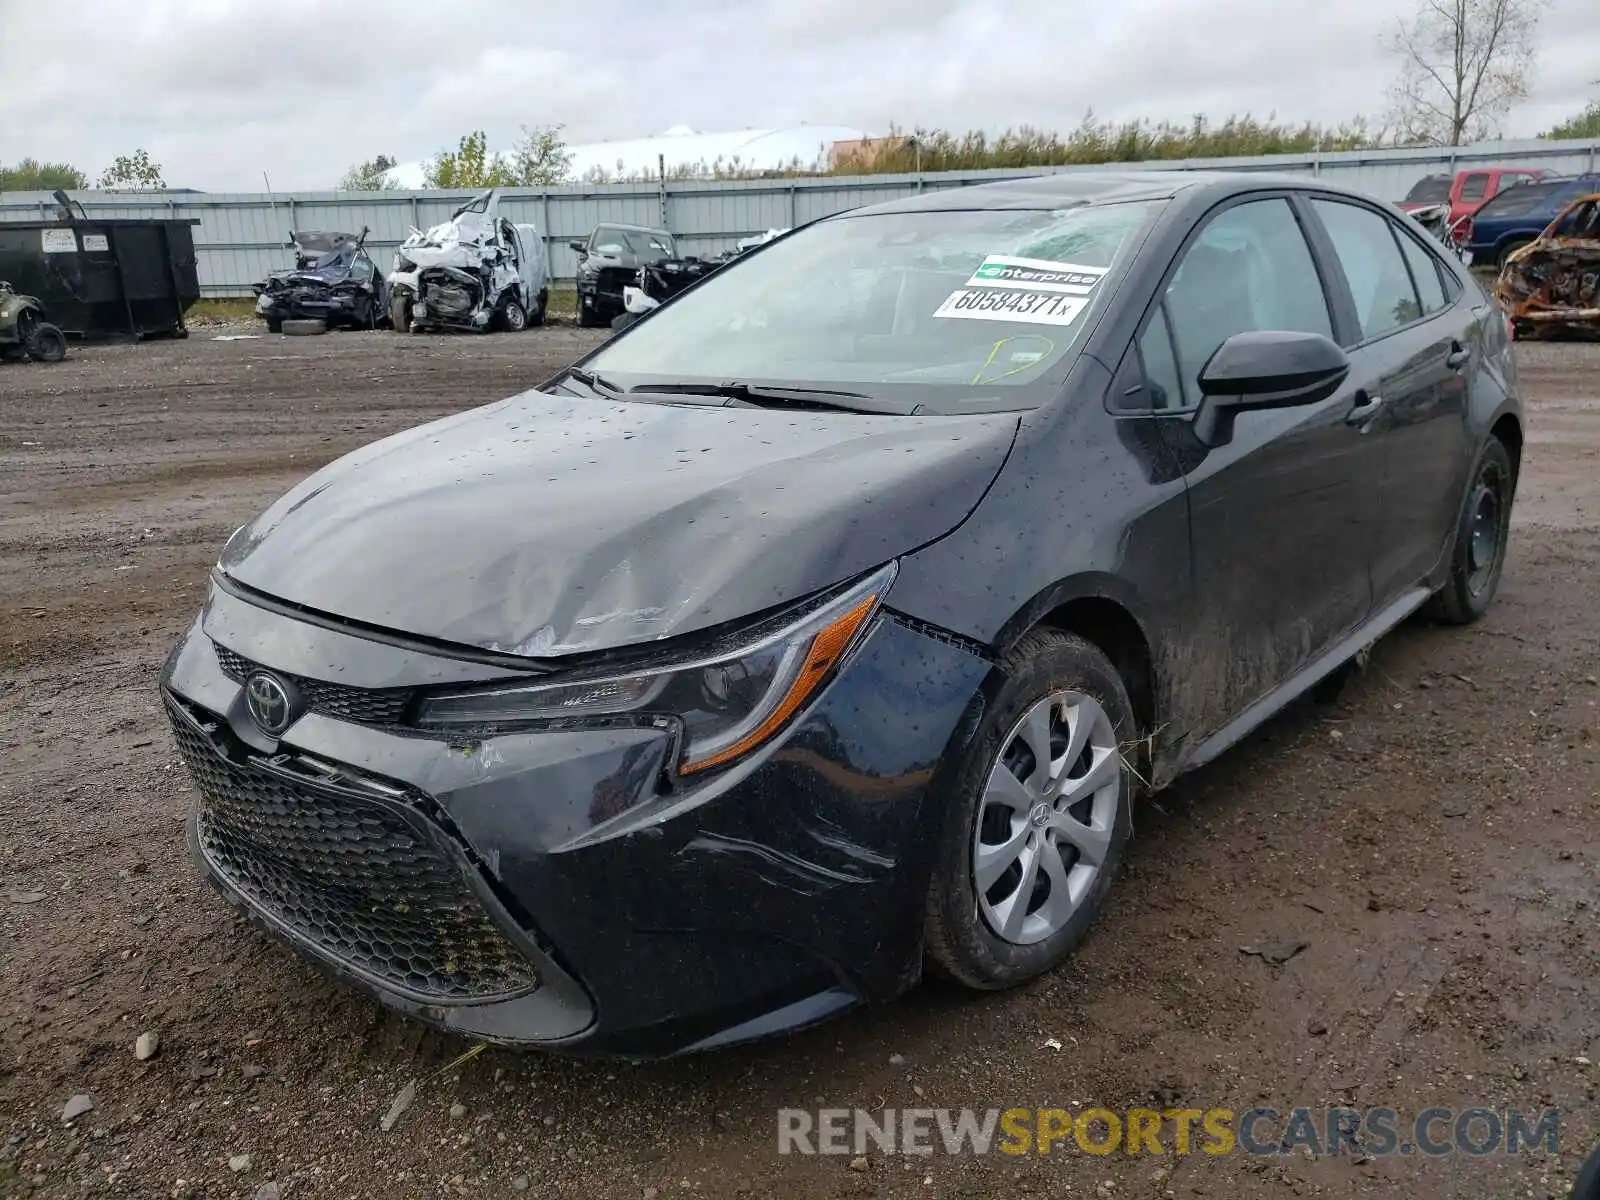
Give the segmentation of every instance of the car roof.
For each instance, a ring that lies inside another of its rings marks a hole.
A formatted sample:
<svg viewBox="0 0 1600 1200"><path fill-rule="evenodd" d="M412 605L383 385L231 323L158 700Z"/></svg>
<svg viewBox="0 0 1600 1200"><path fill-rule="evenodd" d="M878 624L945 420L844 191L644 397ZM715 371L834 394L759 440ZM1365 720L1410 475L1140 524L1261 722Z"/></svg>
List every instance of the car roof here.
<svg viewBox="0 0 1600 1200"><path fill-rule="evenodd" d="M603 228L650 233L671 234L665 228L647 226L615 221L601 221L596 224L595 229Z"/></svg>
<svg viewBox="0 0 1600 1200"><path fill-rule="evenodd" d="M1078 204L1107 204L1170 198L1191 193L1197 197L1216 198L1243 191L1283 188L1348 195L1368 199L1365 193L1315 177L1253 171L1209 171L1154 168L1128 171L1068 171L937 190L850 211L849 216L901 212L979 210L1042 210Z"/></svg>

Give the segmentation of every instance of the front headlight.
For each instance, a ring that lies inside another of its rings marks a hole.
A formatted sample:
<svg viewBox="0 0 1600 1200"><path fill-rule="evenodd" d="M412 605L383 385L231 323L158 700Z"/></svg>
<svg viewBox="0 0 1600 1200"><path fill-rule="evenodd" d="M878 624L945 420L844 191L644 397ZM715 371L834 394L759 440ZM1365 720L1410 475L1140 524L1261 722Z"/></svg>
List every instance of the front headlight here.
<svg viewBox="0 0 1600 1200"><path fill-rule="evenodd" d="M863 635L896 573L892 563L797 617L743 635L736 644L697 659L650 670L564 681L436 695L423 701L416 723L427 728L503 727L577 718L625 715L670 717L681 724L680 775L728 764L769 740L820 688Z"/></svg>

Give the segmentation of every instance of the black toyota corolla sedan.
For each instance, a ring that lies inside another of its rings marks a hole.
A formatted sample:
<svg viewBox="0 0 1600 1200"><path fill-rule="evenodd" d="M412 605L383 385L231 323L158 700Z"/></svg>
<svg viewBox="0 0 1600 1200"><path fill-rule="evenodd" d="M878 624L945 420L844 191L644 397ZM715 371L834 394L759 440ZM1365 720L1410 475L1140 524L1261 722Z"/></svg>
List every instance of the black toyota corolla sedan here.
<svg viewBox="0 0 1600 1200"><path fill-rule="evenodd" d="M221 553L202 612L165 664L160 693L198 793L188 830L198 867L232 902L307 958L422 1020L479 1039L636 1058L708 1048L789 1029L901 992L932 971L979 990L1017 986L1061 964L1089 929L1126 851L1135 797L1214 757L1419 609L1459 624L1483 615L1499 585L1524 429L1506 325L1475 280L1397 209L1310 179L1153 172L1061 175L925 194L801 226L711 275L538 388L377 441L319 470L232 536Z"/></svg>

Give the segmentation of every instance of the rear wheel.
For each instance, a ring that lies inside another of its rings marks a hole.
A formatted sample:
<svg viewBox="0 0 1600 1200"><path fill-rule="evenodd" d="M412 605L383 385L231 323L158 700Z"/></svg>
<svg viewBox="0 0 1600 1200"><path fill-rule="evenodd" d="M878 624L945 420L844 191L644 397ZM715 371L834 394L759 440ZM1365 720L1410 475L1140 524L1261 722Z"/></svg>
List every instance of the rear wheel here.
<svg viewBox="0 0 1600 1200"><path fill-rule="evenodd" d="M581 291L577 296L578 323L580 327L591 328L599 326L601 322L600 317Z"/></svg>
<svg viewBox="0 0 1600 1200"><path fill-rule="evenodd" d="M1026 636L998 667L1003 679L957 779L926 903L924 929L930 964L968 987L993 990L1016 986L1060 965L1085 936L1104 900L1129 838L1135 777L1121 750L1138 736L1125 686L1107 657L1083 638L1051 630L1038 630Z"/></svg>
<svg viewBox="0 0 1600 1200"><path fill-rule="evenodd" d="M1468 624L1480 618L1492 604L1500 582L1508 543L1509 523L1515 485L1515 469L1504 443L1492 437L1484 447L1463 502L1453 553L1449 580L1431 599L1428 612L1436 618L1451 624Z"/></svg>
<svg viewBox="0 0 1600 1200"><path fill-rule="evenodd" d="M62 361L66 355L66 342L62 331L54 325L43 322L32 322L23 343L29 358L37 362L53 363Z"/></svg>
<svg viewBox="0 0 1600 1200"><path fill-rule="evenodd" d="M535 326L541 326L545 323L549 296L548 289L541 289L538 294L537 301L529 316L529 324Z"/></svg>

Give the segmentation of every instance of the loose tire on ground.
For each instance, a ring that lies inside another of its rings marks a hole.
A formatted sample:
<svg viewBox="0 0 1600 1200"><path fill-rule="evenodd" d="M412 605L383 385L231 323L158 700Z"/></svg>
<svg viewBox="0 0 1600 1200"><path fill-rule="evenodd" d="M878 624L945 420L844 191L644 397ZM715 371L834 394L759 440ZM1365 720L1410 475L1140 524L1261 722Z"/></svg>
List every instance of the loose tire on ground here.
<svg viewBox="0 0 1600 1200"><path fill-rule="evenodd" d="M1449 579L1432 597L1427 607L1428 615L1444 623L1462 625L1477 621L1492 605L1501 578L1508 542L1510 515L1516 483L1516 470L1506 446L1493 436L1486 442L1469 480L1458 521Z"/></svg>
<svg viewBox="0 0 1600 1200"><path fill-rule="evenodd" d="M54 363L62 361L66 356L66 342L62 331L54 325L43 322L36 322L28 330L24 343L28 357L37 362L46 363Z"/></svg>
<svg viewBox="0 0 1600 1200"><path fill-rule="evenodd" d="M1139 736L1127 690L1112 663L1095 646L1074 635L1041 628L1025 636L998 667L998 686L955 782L925 906L924 929L928 966L973 989L996 990L1017 986L1062 964L1087 933L1115 876L1131 831L1131 807L1137 780L1124 752ZM1051 768L1039 777L1027 739L1046 729ZM1033 877L1046 876L1042 897L1037 882L1023 892L1032 855ZM1075 743L1087 738L1089 750L1068 761ZM1023 913L1008 936L1002 927L1011 922L1019 902ZM995 873L1013 847L1021 847L1002 873ZM1061 801L1034 796L1058 788ZM1087 800L1093 825L1081 821ZM1048 725L1035 725L1037 713L1045 712ZM1080 845L1092 845L1098 866ZM981 887L980 871L991 877L988 888ZM1007 895L1018 899L1002 912Z"/></svg>
<svg viewBox="0 0 1600 1200"><path fill-rule="evenodd" d="M287 319L282 322L282 332L289 336L308 336L324 334L328 332L328 326L325 321L318 319Z"/></svg>

